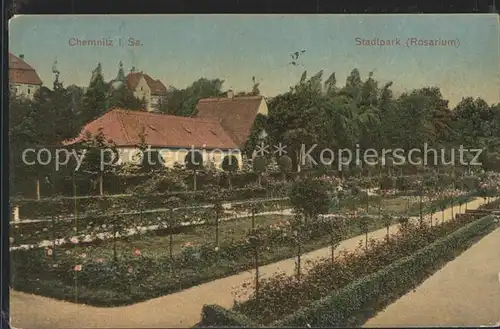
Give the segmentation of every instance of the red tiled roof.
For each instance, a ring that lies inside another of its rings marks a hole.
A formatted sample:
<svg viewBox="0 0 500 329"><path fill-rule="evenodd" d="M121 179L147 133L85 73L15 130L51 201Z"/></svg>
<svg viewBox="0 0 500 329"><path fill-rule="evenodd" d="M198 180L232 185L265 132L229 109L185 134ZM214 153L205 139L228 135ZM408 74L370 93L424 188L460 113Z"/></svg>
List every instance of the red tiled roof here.
<svg viewBox="0 0 500 329"><path fill-rule="evenodd" d="M146 82L151 90L151 95L160 95L162 96L166 94L167 90L164 84L159 80L155 80L148 75L141 72L136 72L132 73L129 73L126 78L126 82L129 89L134 90L142 77L146 80Z"/></svg>
<svg viewBox="0 0 500 329"><path fill-rule="evenodd" d="M9 53L9 83L27 84L38 85L42 85L42 82L34 68L18 57L14 55Z"/></svg>
<svg viewBox="0 0 500 329"><path fill-rule="evenodd" d="M253 124L258 113L259 106L264 97L260 96L244 96L240 97L236 96L232 98L207 98L199 100L197 106L197 117L205 119L216 120L221 124L235 142L242 148L250 135Z"/></svg>
<svg viewBox="0 0 500 329"><path fill-rule="evenodd" d="M153 113L138 111L131 111L120 109L113 109L94 121L90 122L84 127L80 136L73 140L65 142L64 145L70 145L82 141L85 137L86 131L92 135L96 135L101 127L106 138L111 140L118 146L137 146L140 142L140 135L143 128L145 133L145 142L152 147L192 148L223 149L235 149L238 147L217 121Z"/></svg>

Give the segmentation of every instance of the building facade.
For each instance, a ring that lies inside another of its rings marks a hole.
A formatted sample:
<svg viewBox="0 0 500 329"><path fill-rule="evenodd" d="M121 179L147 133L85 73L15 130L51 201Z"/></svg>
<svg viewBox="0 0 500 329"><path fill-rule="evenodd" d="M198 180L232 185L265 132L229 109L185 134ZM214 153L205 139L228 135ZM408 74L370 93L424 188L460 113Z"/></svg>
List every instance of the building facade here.
<svg viewBox="0 0 500 329"><path fill-rule="evenodd" d="M34 95L40 88L42 86L42 82L37 73L36 70L24 61L24 55L19 55L19 57L9 53L9 86L12 92L18 95L32 99Z"/></svg>
<svg viewBox="0 0 500 329"><path fill-rule="evenodd" d="M101 130L107 140L112 140L118 151L120 164L139 164L143 159L141 145L157 152L151 154L161 155L159 159L150 159L153 165L158 161L162 162L164 166L171 168L185 163L187 155L194 151L201 153L203 160L203 165L212 167L221 170L224 159L228 156L234 156L240 169L244 166L242 152L254 126L257 115L267 116L268 110L265 99L261 96L233 97L232 93L228 93L228 97L200 99L197 106L197 115L193 117L186 117L139 111L135 111L120 109L112 109L99 118L87 124L83 129L79 137L64 144L69 145L82 142L88 134L96 136ZM145 78L141 77L136 84L136 88L146 88ZM262 130L260 136L266 133Z"/></svg>
<svg viewBox="0 0 500 329"><path fill-rule="evenodd" d="M149 75L142 72L132 72L127 75L126 80L127 87L133 92L134 96L140 99L145 99L147 104L147 110L150 112L155 112L162 103L167 101L166 99L167 89L163 83L159 79L155 80Z"/></svg>
<svg viewBox="0 0 500 329"><path fill-rule="evenodd" d="M146 145L149 149L158 151L162 159L151 159L151 165L158 161L162 161L164 166L172 168L177 165L183 165L189 152L195 151L202 154L204 165L212 164L216 169L221 169L222 162L227 155L235 155L240 168L242 164L242 157L238 147L227 133L217 121L168 115L141 111L134 111L119 109L113 109L97 119L87 124L83 129L79 137L63 144L68 146L83 141L86 137L87 133L96 136L101 129L106 138L115 144L119 154L119 164L139 164L142 159L141 144Z"/></svg>

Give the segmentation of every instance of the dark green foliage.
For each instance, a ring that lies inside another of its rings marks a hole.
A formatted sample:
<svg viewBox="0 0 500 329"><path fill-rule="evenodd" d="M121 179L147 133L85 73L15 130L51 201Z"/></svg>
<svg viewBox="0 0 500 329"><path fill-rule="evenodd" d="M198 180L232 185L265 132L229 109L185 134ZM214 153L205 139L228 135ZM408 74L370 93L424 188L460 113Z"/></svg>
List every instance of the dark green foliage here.
<svg viewBox="0 0 500 329"><path fill-rule="evenodd" d="M199 325L203 327L255 327L255 325L250 319L243 315L223 308L217 305L205 305L202 310L202 319Z"/></svg>
<svg viewBox="0 0 500 329"><path fill-rule="evenodd" d="M185 158L185 163L186 169L191 170L199 170L203 168L203 157L200 151L194 150L190 150L192 151L189 151Z"/></svg>
<svg viewBox="0 0 500 329"><path fill-rule="evenodd" d="M483 236L492 230L493 219L490 215L466 226L427 246L412 255L399 260L379 271L354 282L330 296L314 302L292 315L274 323L272 327L302 327L306 325L313 327L347 327L352 316L360 315L359 312L372 305L380 307L385 302L389 301L395 294L399 296L413 288L416 283L420 282L429 275L429 270L435 270L437 266L454 258L456 251L463 250L466 243L477 237Z"/></svg>
<svg viewBox="0 0 500 329"><path fill-rule="evenodd" d="M228 155L224 157L221 165L222 169L227 172L232 173L238 170L239 168L238 158L236 156L232 155Z"/></svg>
<svg viewBox="0 0 500 329"><path fill-rule="evenodd" d="M297 181L293 183L289 196L291 203L296 211L297 212L303 215L308 219L314 219L320 214L324 214L329 211L332 198L330 194L329 187L326 183L320 180L308 178L306 179Z"/></svg>
<svg viewBox="0 0 500 329"><path fill-rule="evenodd" d="M278 165L280 169L280 171L284 174L286 174L290 172L292 168L292 161L290 157L286 155L282 155L278 160Z"/></svg>
<svg viewBox="0 0 500 329"><path fill-rule="evenodd" d="M111 90L109 97L108 108L111 109L116 108L132 110L142 111L146 109L146 101L143 99L139 99L133 95L133 92L127 88L125 84L120 87L116 89Z"/></svg>
<svg viewBox="0 0 500 329"><path fill-rule="evenodd" d="M253 159L253 168L254 172L259 173L259 174L265 172L267 167L267 160L266 158L262 156L258 156Z"/></svg>

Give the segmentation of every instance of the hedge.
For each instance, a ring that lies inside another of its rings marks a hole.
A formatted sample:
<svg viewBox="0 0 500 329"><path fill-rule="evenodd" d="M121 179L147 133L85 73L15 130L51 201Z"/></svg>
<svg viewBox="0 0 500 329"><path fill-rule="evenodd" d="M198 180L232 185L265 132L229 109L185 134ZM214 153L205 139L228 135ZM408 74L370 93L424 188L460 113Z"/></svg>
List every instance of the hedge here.
<svg viewBox="0 0 500 329"><path fill-rule="evenodd" d="M18 206L20 218L32 218L49 217L53 215L68 214L73 214L75 210L79 213L83 213L94 209L97 201L100 200L119 204L128 205L128 210L140 210L134 207L133 202L134 195L130 194L124 194L120 195L86 196L74 197L62 197L46 198L38 200L34 199L10 199L11 206ZM143 203L143 209L152 208L161 208L165 206L165 202L170 198L176 198L179 204L184 206L207 204L213 202L213 196L208 191L193 191L191 192L174 192L154 194L150 194L146 196L141 196L137 195L136 199L140 198ZM277 197L284 196L284 192L270 190L265 188L244 188L242 189L220 190L217 199L228 201L236 201L256 198Z"/></svg>
<svg viewBox="0 0 500 329"><path fill-rule="evenodd" d="M378 272L367 276L362 279L352 283L334 294L317 301L293 314L272 324L273 327L285 327L310 325L312 327L327 327L331 326L342 327L347 327L350 319L366 307L390 300L390 296L400 296L405 293L427 277L431 271L444 261L448 261L454 258L455 252L475 237L484 235L492 231L494 220L493 216L486 216L423 248L414 254L397 261Z"/></svg>
<svg viewBox="0 0 500 329"><path fill-rule="evenodd" d="M477 237L486 235L494 229L494 216L486 216L459 229L445 237L421 249L412 255L402 258L381 270L352 283L331 295L314 302L291 315L272 323L269 327L345 327L362 325L359 320L365 321L363 314L366 309L378 311L396 297L398 298L421 282L444 263L454 258L457 251L461 250ZM216 305L208 305L203 309L201 326L222 326L257 327L252 321L243 315L232 310L228 310Z"/></svg>
<svg viewBox="0 0 500 329"><path fill-rule="evenodd" d="M247 317L245 315L229 310L217 305L205 305L202 310L202 318L199 324L199 326L203 327L207 326L222 327L257 327L257 324Z"/></svg>

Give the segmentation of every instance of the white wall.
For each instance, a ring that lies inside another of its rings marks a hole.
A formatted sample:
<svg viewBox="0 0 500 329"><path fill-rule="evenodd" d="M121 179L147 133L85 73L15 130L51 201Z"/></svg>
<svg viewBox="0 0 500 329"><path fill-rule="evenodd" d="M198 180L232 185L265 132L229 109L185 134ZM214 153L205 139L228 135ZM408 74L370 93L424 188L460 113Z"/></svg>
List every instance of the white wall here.
<svg viewBox="0 0 500 329"><path fill-rule="evenodd" d="M144 98L146 100L147 104L147 108L150 112L152 110L151 105L151 91L144 77L141 77L133 93L135 97L139 98L140 99Z"/></svg>
<svg viewBox="0 0 500 329"><path fill-rule="evenodd" d="M267 116L268 114L268 109L267 104L264 98L263 98L259 106L258 113Z"/></svg>
<svg viewBox="0 0 500 329"><path fill-rule="evenodd" d="M242 154L237 150L226 151L216 150L202 150L204 164L206 164L210 161L214 163L217 169L222 169L221 166L224 157L229 154L233 155L237 158L240 169L242 168ZM191 149L188 148L184 149L173 149L161 148L159 151L163 159L165 166L170 168L174 167L175 163L184 164L185 158L188 153ZM117 148L120 156L120 163L124 163L139 164L141 160L139 148ZM150 159L153 161L159 161L156 159Z"/></svg>
<svg viewBox="0 0 500 329"><path fill-rule="evenodd" d="M34 94L40 89L40 85L22 84L10 84L11 88L15 90L17 95L21 95L26 97L30 99L33 99Z"/></svg>

